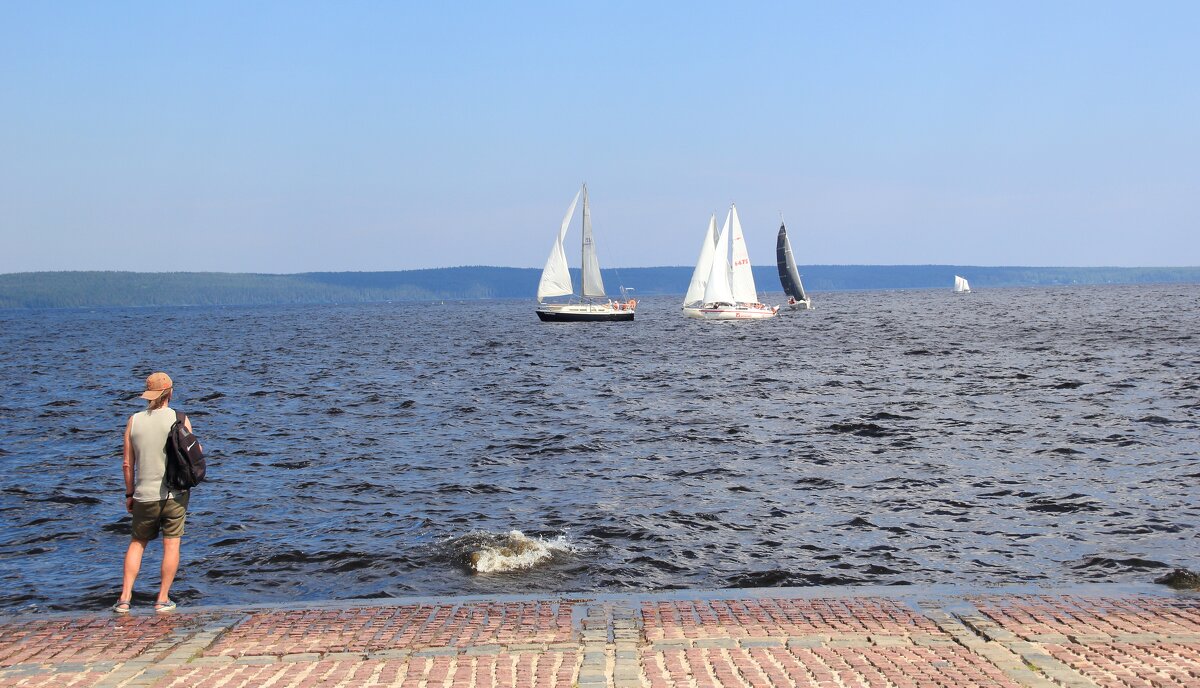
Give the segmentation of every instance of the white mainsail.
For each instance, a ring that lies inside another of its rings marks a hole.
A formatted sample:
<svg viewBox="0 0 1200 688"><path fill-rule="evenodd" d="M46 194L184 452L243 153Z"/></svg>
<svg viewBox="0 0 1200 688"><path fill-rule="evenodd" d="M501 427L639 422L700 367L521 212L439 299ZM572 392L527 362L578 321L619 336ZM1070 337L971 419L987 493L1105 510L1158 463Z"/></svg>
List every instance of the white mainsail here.
<svg viewBox="0 0 1200 688"><path fill-rule="evenodd" d="M758 303L758 298L749 257L740 222L735 205L730 210L732 221L731 229L732 257L730 280L733 300L738 303L745 303L749 304Z"/></svg>
<svg viewBox="0 0 1200 688"><path fill-rule="evenodd" d="M957 292L970 292L970 287L968 281L961 276L955 275L954 280L955 278L954 291Z"/></svg>
<svg viewBox="0 0 1200 688"><path fill-rule="evenodd" d="M718 236L704 293L703 300L705 304L723 303L732 304L734 300L730 285L729 242L731 210Z"/></svg>
<svg viewBox="0 0 1200 688"><path fill-rule="evenodd" d="M714 253L715 245L717 240L715 218L715 213L710 218L709 225L703 241L699 259L695 267L684 301L684 305L702 303Z"/></svg>
<svg viewBox="0 0 1200 688"><path fill-rule="evenodd" d="M564 248L564 242L565 236L580 196L584 191L580 190L570 205L563 220L559 233L544 267L537 293L538 301L542 302L545 298L572 294L574 291Z"/></svg>
<svg viewBox="0 0 1200 688"><path fill-rule="evenodd" d="M582 269L581 273L582 293L584 297L605 297L605 292L595 246L591 223L591 217L586 184L582 187L583 203Z"/></svg>

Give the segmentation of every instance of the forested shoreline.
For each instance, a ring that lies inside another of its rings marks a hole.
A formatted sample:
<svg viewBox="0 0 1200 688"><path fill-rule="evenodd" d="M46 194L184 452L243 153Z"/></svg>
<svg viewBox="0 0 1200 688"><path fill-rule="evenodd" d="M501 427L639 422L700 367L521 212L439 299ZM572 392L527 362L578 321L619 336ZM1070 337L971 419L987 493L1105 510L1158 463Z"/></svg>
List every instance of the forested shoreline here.
<svg viewBox="0 0 1200 688"><path fill-rule="evenodd" d="M386 301L460 300L534 298L540 269L481 266L456 267L386 272L327 272L278 274L190 272L152 273L104 271L33 272L0 274L0 308L13 309L195 305L248 305L381 302ZM811 291L950 288L955 274L966 275L974 289L1028 286L1123 284L1200 282L1200 267L994 267L938 265L810 265L799 267L806 287ZM607 269L602 272L609 294L616 294L621 286L633 288L635 296L683 294L690 279L692 268L685 266ZM761 292L779 291L775 266L755 266L754 273Z"/></svg>

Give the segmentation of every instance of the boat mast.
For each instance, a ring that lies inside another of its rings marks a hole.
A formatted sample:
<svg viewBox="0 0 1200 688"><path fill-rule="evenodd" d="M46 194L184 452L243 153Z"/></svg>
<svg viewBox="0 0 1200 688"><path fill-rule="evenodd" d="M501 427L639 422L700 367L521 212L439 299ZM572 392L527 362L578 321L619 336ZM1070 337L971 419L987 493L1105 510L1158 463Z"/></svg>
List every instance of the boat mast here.
<svg viewBox="0 0 1200 688"><path fill-rule="evenodd" d="M586 182L582 183L583 199L583 209L581 223L581 302L585 300L588 292L587 287L587 242L589 238L587 230L590 210L589 206Z"/></svg>

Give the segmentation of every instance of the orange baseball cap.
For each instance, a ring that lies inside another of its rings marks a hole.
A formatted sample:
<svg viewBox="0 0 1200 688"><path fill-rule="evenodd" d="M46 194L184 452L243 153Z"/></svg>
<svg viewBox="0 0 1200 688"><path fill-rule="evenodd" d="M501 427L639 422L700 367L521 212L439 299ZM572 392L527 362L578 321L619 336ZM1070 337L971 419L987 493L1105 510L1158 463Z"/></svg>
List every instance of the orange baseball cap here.
<svg viewBox="0 0 1200 688"><path fill-rule="evenodd" d="M153 400L158 398L173 386L171 378L165 372L154 372L146 378L146 390L141 396L142 399Z"/></svg>

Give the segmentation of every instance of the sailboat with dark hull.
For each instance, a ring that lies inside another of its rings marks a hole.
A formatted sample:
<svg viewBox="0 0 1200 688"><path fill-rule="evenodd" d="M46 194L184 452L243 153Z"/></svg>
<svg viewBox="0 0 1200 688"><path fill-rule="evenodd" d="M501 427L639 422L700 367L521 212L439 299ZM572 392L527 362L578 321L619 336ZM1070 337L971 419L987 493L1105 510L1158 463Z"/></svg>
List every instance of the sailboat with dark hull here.
<svg viewBox="0 0 1200 688"><path fill-rule="evenodd" d="M537 315L542 322L618 322L634 320L636 302L633 298L626 301L615 301L607 299L600 270L591 223L591 217L586 184L584 184L570 205L564 218L539 282ZM564 240L581 195L583 200L582 221L582 259L580 299L576 302L558 303L545 301L549 298L575 295L573 281L570 275L564 247Z"/></svg>
<svg viewBox="0 0 1200 688"><path fill-rule="evenodd" d="M788 298L787 306L793 309L812 310L811 298L805 291L799 275L785 225L782 221L777 238L777 267L782 287Z"/></svg>

